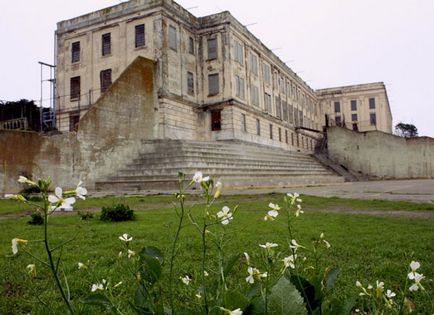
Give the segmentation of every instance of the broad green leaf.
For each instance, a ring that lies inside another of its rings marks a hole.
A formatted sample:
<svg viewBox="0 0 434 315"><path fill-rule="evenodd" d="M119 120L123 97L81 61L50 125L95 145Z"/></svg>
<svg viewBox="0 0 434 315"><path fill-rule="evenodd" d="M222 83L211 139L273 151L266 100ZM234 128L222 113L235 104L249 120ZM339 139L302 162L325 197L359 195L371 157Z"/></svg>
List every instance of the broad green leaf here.
<svg viewBox="0 0 434 315"><path fill-rule="evenodd" d="M140 257L147 255L145 256L150 256L155 258L159 260L162 265L164 261L164 257L163 254L159 248L152 246L144 246L139 254Z"/></svg>
<svg viewBox="0 0 434 315"><path fill-rule="evenodd" d="M228 309L232 310L237 308L244 309L248 306L250 302L248 298L244 295L238 291L226 291L224 297L224 301L223 306Z"/></svg>
<svg viewBox="0 0 434 315"><path fill-rule="evenodd" d="M250 299L254 298L256 296L260 295L261 293L262 286L260 282L255 282L251 287L249 291L247 292L246 296Z"/></svg>
<svg viewBox="0 0 434 315"><path fill-rule="evenodd" d="M290 278L286 277L296 288L299 292L302 297L303 297L304 301L310 310L314 311L316 309L321 306L321 298L317 299L319 294L320 298L322 295L317 293L321 293L321 287L316 287L306 279L300 276L292 274Z"/></svg>
<svg viewBox="0 0 434 315"><path fill-rule="evenodd" d="M273 315L303 315L307 314L307 310L305 306L303 298L299 292L296 288L286 277L282 276L275 285L271 288L270 293L268 297L268 314Z"/></svg>
<svg viewBox="0 0 434 315"><path fill-rule="evenodd" d="M235 254L231 256L226 263L226 264L224 268L224 272L225 278L231 272L235 264L239 261L240 261L240 254Z"/></svg>
<svg viewBox="0 0 434 315"><path fill-rule="evenodd" d="M330 291L332 288L337 277L339 272L340 272L340 268L336 267L332 268L328 268L326 271L324 278L324 286L327 291Z"/></svg>
<svg viewBox="0 0 434 315"><path fill-rule="evenodd" d="M108 298L106 295L99 293L93 293L83 300L83 302L84 304L95 305L104 307L108 309L110 309L114 307L112 303Z"/></svg>
<svg viewBox="0 0 434 315"><path fill-rule="evenodd" d="M265 302L262 296L254 298L248 308L247 308L245 313L255 315L262 315L266 313L265 310Z"/></svg>
<svg viewBox="0 0 434 315"><path fill-rule="evenodd" d="M154 314L153 307L152 297L150 295L148 291L143 285L139 285L137 289L136 289L134 301L134 308L138 314Z"/></svg>
<svg viewBox="0 0 434 315"><path fill-rule="evenodd" d="M158 252L154 251L155 248L151 249L153 255L148 255L147 252L150 252L149 247L145 247L140 254L140 266L139 270L141 274L142 279L148 284L152 285L160 279L162 271L161 262L158 255Z"/></svg>

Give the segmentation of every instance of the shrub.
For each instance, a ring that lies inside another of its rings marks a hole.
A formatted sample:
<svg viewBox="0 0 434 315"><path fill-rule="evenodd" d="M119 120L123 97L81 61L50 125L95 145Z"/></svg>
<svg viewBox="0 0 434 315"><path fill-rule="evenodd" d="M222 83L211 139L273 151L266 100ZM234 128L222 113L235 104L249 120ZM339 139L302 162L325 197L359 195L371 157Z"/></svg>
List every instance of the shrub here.
<svg viewBox="0 0 434 315"><path fill-rule="evenodd" d="M111 207L104 207L102 208L102 212L100 218L100 220L105 221L115 222L126 221L134 220L135 216L134 214L134 210L130 209L128 205L120 204L118 204Z"/></svg>
<svg viewBox="0 0 434 315"><path fill-rule="evenodd" d="M81 220L86 220L94 218L94 214L90 212L82 212L78 211L78 215L80 216Z"/></svg>
<svg viewBox="0 0 434 315"><path fill-rule="evenodd" d="M44 219L42 215L39 211L36 211L31 214L30 219L27 223L31 225L42 225L44 223Z"/></svg>

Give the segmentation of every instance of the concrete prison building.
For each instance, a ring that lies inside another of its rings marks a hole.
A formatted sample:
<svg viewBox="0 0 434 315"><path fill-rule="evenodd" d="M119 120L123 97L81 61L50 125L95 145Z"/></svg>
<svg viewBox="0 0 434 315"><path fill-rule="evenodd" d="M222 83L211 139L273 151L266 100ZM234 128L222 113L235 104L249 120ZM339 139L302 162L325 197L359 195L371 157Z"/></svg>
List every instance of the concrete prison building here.
<svg viewBox="0 0 434 315"><path fill-rule="evenodd" d="M378 83L320 90L315 91L228 12L224 12L197 18L172 0L131 0L111 7L58 23L57 28L57 93L56 112L58 129L64 132L77 130L81 118L110 87L126 68L139 56L155 61L154 89L157 96L151 115L157 115L143 137L147 139L177 139L210 141L219 140L239 140L278 147L289 150L312 151L322 136L320 132L325 125L342 125L360 131L376 129L392 133L392 119L384 83ZM118 120L117 124L124 124L128 121ZM129 107L125 102L117 106Z"/></svg>

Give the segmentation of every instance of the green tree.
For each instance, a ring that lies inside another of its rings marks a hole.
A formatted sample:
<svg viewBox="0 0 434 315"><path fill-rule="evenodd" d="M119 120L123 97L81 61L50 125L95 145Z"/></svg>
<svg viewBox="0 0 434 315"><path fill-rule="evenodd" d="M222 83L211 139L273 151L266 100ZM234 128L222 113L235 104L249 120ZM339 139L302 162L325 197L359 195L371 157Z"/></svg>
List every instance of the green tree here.
<svg viewBox="0 0 434 315"><path fill-rule="evenodd" d="M403 123L401 122L402 123L398 123L395 127L395 134L399 136L409 138L418 136L418 131L415 125Z"/></svg>

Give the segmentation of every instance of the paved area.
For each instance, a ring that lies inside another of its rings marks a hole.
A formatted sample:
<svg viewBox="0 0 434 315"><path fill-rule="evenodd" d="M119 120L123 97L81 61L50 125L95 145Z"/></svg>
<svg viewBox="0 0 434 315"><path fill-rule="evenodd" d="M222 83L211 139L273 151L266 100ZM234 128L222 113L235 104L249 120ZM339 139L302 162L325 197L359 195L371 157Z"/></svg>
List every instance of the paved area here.
<svg viewBox="0 0 434 315"><path fill-rule="evenodd" d="M392 180L380 181L358 182L349 182L340 184L306 187L291 187L283 189L253 189L225 191L225 194L249 194L275 192L296 192L308 195L331 197L335 196L345 198L369 199L396 200L416 202L425 202L429 203L434 202L434 179L422 179L418 180Z"/></svg>

